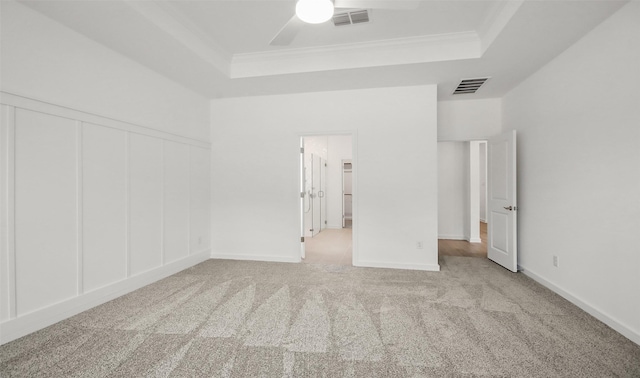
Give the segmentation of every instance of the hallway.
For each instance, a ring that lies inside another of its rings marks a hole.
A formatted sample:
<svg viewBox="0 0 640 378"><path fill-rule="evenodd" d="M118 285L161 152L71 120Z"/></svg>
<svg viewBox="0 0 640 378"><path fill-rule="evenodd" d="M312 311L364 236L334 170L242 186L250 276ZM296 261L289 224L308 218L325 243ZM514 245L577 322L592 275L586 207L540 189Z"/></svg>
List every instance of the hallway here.
<svg viewBox="0 0 640 378"><path fill-rule="evenodd" d="M315 263L333 265L339 265L352 266L352 228L343 228L341 229L326 229L319 233L315 237L305 238L305 250L306 258L302 261L305 263Z"/></svg>
<svg viewBox="0 0 640 378"><path fill-rule="evenodd" d="M480 233L481 243L471 243L465 240L456 240L438 239L438 253L439 257L444 256L451 256L474 257L487 258L487 223L480 222Z"/></svg>

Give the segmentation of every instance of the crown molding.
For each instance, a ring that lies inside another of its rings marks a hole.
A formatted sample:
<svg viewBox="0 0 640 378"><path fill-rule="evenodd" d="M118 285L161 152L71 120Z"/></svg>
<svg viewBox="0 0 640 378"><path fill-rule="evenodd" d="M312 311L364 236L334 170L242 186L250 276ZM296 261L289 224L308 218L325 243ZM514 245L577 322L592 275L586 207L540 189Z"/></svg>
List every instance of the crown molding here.
<svg viewBox="0 0 640 378"><path fill-rule="evenodd" d="M524 2L524 0L513 0L509 1L496 3L491 11L490 11L488 16L478 30L482 45L482 52L483 54L503 30Z"/></svg>
<svg viewBox="0 0 640 378"><path fill-rule="evenodd" d="M222 74L231 79L349 69L450 61L480 58L517 12L524 0L515 0L497 3L488 15L477 31L472 31L435 35L430 35L356 43L249 53L231 54L206 35L175 7L165 0L126 2L125 3L170 36L178 41L195 53Z"/></svg>
<svg viewBox="0 0 640 378"><path fill-rule="evenodd" d="M240 78L320 71L409 64L479 58L481 54L481 40L476 32L463 32L446 34L422 36L338 45L283 50L270 52L234 54L231 61L230 70L230 78Z"/></svg>

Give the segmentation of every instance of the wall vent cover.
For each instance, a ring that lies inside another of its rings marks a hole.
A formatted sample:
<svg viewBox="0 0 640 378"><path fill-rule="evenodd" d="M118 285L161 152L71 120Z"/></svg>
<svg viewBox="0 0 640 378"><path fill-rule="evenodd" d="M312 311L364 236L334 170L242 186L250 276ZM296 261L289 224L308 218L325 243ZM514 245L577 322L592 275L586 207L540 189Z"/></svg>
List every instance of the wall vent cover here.
<svg viewBox="0 0 640 378"><path fill-rule="evenodd" d="M332 19L335 26L340 26L351 25L361 23L369 22L369 15L367 10L357 10L353 11L334 14L333 19Z"/></svg>
<svg viewBox="0 0 640 378"><path fill-rule="evenodd" d="M453 93L454 95L459 94L469 94L474 93L490 78L485 78L463 79L457 87Z"/></svg>

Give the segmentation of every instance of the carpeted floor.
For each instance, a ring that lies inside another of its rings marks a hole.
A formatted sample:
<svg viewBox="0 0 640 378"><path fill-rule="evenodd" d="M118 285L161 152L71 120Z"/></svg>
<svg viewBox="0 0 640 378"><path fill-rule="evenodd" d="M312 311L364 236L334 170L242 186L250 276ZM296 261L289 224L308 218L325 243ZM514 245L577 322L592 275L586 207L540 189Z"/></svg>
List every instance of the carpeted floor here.
<svg viewBox="0 0 640 378"><path fill-rule="evenodd" d="M207 377L473 377L477 376L536 377L640 377L640 347L522 274L513 274L485 259L443 256L441 272L428 272L357 268L341 266L210 260L175 275L45 329L0 347L0 377L142 377L146 376Z"/></svg>
<svg viewBox="0 0 640 378"><path fill-rule="evenodd" d="M352 230L349 228L344 228L340 229L325 229L313 237L309 237L305 238L305 245L306 257L302 262L309 263L331 265L343 265L352 266Z"/></svg>

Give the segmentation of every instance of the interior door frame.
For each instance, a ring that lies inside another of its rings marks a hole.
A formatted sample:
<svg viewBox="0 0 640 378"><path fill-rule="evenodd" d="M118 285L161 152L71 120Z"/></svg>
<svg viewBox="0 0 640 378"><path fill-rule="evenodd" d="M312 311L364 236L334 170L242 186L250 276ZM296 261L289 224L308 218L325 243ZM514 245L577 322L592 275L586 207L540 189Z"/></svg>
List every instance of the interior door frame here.
<svg viewBox="0 0 640 378"><path fill-rule="evenodd" d="M469 197L474 193L478 193L478 207L479 209L480 189L479 180L473 185L471 178L470 166L471 162L471 144L474 143L482 144L483 143L487 144L488 138L482 138L480 139L464 139L460 140L452 139L448 139L438 140L437 143L464 143L466 149L464 157L469 159L464 163L462 167L456 167L465 171L465 195L467 201L465 211L467 216L462 219L463 227L465 231L462 235L450 238L454 240L465 240L471 243L481 243L479 225L481 218L479 212L472 216L471 205ZM471 224L475 222L479 226L475 236L471 234ZM476 163L478 166L478 173L483 174L479 169L480 163L479 153L478 151ZM440 239L440 230L438 230L438 240L449 240L445 237ZM487 168L486 161L484 173L486 182ZM488 224L489 220L487 218L484 222ZM486 159L486 149L485 151L485 161ZM437 212L441 212L440 207Z"/></svg>
<svg viewBox="0 0 640 378"><path fill-rule="evenodd" d="M299 162L297 169L299 191L297 200L298 202L299 223L296 232L299 236L301 242L300 253L300 263L305 257L305 246L304 199L299 196L304 190L304 154L300 152L304 145L304 138L315 137L344 136L351 136L352 170L352 226L351 230L352 234L352 266L356 266L359 260L358 245L358 217L357 192L358 188L357 171L357 158L358 154L357 147L357 130L344 130L342 131L326 131L297 133L297 153Z"/></svg>

